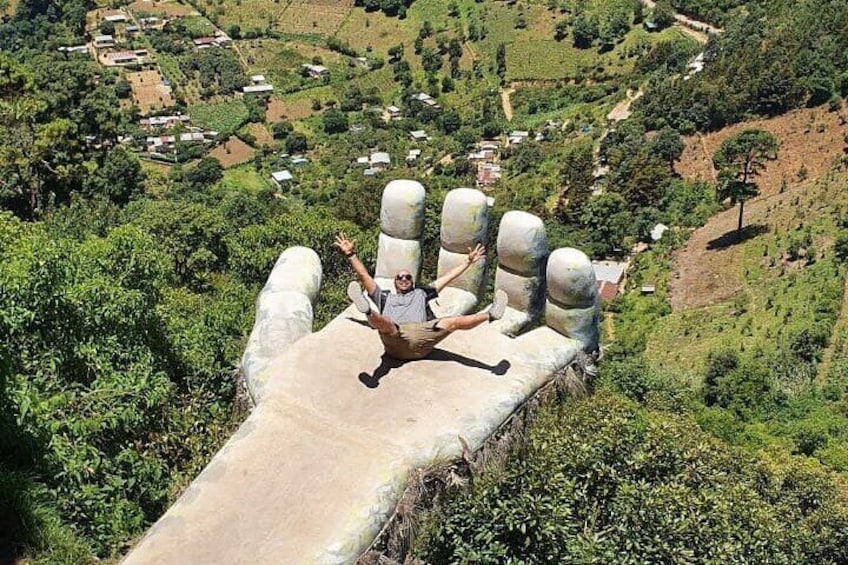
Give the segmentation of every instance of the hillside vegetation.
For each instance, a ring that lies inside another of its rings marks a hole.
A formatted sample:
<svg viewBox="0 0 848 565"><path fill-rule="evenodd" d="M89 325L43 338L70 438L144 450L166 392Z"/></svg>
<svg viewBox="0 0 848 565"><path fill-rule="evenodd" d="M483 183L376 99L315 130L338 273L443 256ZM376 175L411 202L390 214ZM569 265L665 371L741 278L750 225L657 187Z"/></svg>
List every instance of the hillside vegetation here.
<svg viewBox="0 0 848 565"><path fill-rule="evenodd" d="M844 562L848 324L841 305L848 244L843 162L848 5L823 0L759 2L676 0L651 10L632 0L477 1L473 0L236 0L111 3L86 0L0 2L0 560L76 564L116 559L155 521L246 415L237 370L258 293L279 254L289 245L310 245L322 258L324 278L315 321L318 329L346 305L347 263L332 249L332 234L341 229L356 239L365 264L374 263L381 189L392 178L417 178L427 187L423 278L433 276L439 247L439 213L448 189L476 185L494 200L489 248L493 261L498 221L506 210L526 209L544 220L551 248L574 245L597 259L627 258L635 244L650 242L647 251L633 255L625 294L608 306L606 349L598 395L545 411L526 449L436 510L416 550L434 563L448 562L652 561ZM713 170L714 157L728 138L753 127L772 132L781 144L759 176ZM726 28L708 41L673 24L672 7ZM729 187L746 189L744 237L734 236L736 213L716 196ZM650 230L659 222L671 227L661 241L651 242ZM389 153L390 165L371 168L374 152ZM272 183L271 173L285 170L293 181ZM100 34L113 36L104 48L92 42ZM480 157L481 143L499 148Z"/></svg>

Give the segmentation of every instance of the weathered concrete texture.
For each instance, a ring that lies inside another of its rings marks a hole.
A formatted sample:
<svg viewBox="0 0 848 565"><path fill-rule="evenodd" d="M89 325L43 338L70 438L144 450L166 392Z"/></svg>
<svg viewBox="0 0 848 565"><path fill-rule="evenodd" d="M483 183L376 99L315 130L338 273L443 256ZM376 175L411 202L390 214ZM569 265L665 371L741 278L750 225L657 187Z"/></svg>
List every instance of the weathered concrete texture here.
<svg viewBox="0 0 848 565"><path fill-rule="evenodd" d="M486 196L478 190L466 188L458 188L447 193L443 206L440 237L441 243L437 267L437 277L441 276L467 261L468 250L473 248L479 243L485 243L488 230L489 205ZM456 279L441 293L438 301L431 306L438 317L454 316L467 313L475 307L482 292L486 270L486 259L473 263L461 276Z"/></svg>
<svg viewBox="0 0 848 565"><path fill-rule="evenodd" d="M542 220L534 215L518 211L510 211L503 216L500 224L497 243L499 264L495 277L495 287L506 292L508 299L508 306L504 316L496 325L504 334L516 335L540 318L544 303L545 280L543 271L548 252L546 233Z"/></svg>
<svg viewBox="0 0 848 565"><path fill-rule="evenodd" d="M579 250L572 248L563 248L553 251L548 260L546 274L548 289L548 299L546 303L545 316L547 325L560 333L581 342L585 351L595 351L598 346L599 332L598 325L600 313L594 270L588 257Z"/></svg>
<svg viewBox="0 0 848 565"><path fill-rule="evenodd" d="M381 232L379 238L377 260L374 276L383 288L392 288L391 284L386 285L386 281L391 281L400 270L407 270L417 277L421 264L421 254L420 239L423 233L425 189L419 182L408 180L396 180L388 183L383 192L381 207Z"/></svg>
<svg viewBox="0 0 848 565"><path fill-rule="evenodd" d="M581 345L544 327L519 340L507 338L490 325L451 335L431 358L394 366L374 389L360 382L359 370L372 374L381 364L382 345L375 332L363 324L365 318L351 308L323 329L296 342L279 357L260 404L210 465L125 560L125 564L219 564L350 563L368 546L394 508L410 470L461 455L460 435L475 450L529 394L545 383L554 370L570 362Z"/></svg>
<svg viewBox="0 0 848 565"><path fill-rule="evenodd" d="M457 188L447 193L443 204L440 237L441 247L447 251L460 254L466 254L468 248L472 247L478 243L485 243L488 230L488 213L489 209L486 196L479 190L467 188Z"/></svg>
<svg viewBox="0 0 848 565"><path fill-rule="evenodd" d="M313 306L320 289L322 274L321 261L314 251L305 247L293 247L285 250L280 256L257 300L256 320L242 359L242 372L253 400L258 403L265 385L279 356L287 346L312 332Z"/></svg>
<svg viewBox="0 0 848 565"><path fill-rule="evenodd" d="M425 189L420 183L410 180L395 180L388 183L384 190L381 203L381 231L387 235L395 238L408 240L419 239L423 231Z"/></svg>
<svg viewBox="0 0 848 565"><path fill-rule="evenodd" d="M393 280L394 276L401 270L406 270L417 276L420 268L421 258L421 248L419 240L407 240L394 238L380 232L378 242L378 254L375 272L375 278Z"/></svg>

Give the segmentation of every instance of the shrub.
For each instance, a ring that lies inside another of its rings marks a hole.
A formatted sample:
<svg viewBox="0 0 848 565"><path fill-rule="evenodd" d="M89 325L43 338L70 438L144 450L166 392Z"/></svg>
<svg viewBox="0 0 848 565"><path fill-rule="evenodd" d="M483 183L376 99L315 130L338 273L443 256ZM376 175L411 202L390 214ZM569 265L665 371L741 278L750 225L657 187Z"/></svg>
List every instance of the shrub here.
<svg viewBox="0 0 848 565"><path fill-rule="evenodd" d="M615 395L601 394L543 410L529 434L525 459L511 458L502 471L485 473L475 481L471 491L454 493L428 520L414 548L418 556L431 563L671 563L760 562L783 563L835 563L847 560L848 512L839 492L847 485L813 461L789 458L780 461L754 460L702 432L690 420L647 411Z"/></svg>

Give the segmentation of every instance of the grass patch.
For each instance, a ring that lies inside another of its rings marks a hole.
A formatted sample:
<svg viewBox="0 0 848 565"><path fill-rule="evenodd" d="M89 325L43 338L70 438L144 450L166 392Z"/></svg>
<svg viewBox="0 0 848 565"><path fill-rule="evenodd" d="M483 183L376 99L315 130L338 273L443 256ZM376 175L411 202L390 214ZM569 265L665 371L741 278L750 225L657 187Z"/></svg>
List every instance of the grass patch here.
<svg viewBox="0 0 848 565"><path fill-rule="evenodd" d="M181 19L181 23L185 26L186 32L189 36L194 38L211 36L215 33L215 28L209 20L202 16L189 16Z"/></svg>
<svg viewBox="0 0 848 565"><path fill-rule="evenodd" d="M248 110L241 98L232 100L210 103L201 103L190 106L189 111L193 124L216 131L222 134L233 133L244 123L248 116Z"/></svg>
<svg viewBox="0 0 848 565"><path fill-rule="evenodd" d="M265 178L262 174L256 171L252 164L245 164L225 170L223 177L217 185L221 188L230 191L244 191L252 193L256 193L274 188L271 184L270 180Z"/></svg>

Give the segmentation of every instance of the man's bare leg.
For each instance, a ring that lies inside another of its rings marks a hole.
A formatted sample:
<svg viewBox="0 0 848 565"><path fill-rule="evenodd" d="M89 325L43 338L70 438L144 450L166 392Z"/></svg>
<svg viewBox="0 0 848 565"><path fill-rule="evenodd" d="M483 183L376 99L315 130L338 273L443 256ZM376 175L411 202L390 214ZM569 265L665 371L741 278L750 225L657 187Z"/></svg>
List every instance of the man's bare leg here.
<svg viewBox="0 0 848 565"><path fill-rule="evenodd" d="M476 314L442 318L437 322L437 327L451 332L459 330L469 330L485 322L489 321L489 316L488 312L481 312Z"/></svg>
<svg viewBox="0 0 848 565"><path fill-rule="evenodd" d="M443 318L438 321L437 327L451 332L459 330L469 330L485 322L500 319L503 315L507 304L508 298L505 292L499 289L495 293L493 303L489 310L475 314Z"/></svg>
<svg viewBox="0 0 848 565"><path fill-rule="evenodd" d="M379 333L391 336L398 335L398 327L393 321L386 317L372 311L367 314L368 321L372 328L376 329Z"/></svg>

